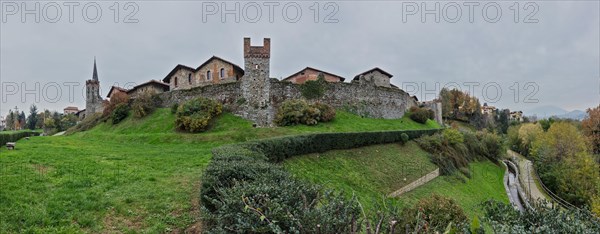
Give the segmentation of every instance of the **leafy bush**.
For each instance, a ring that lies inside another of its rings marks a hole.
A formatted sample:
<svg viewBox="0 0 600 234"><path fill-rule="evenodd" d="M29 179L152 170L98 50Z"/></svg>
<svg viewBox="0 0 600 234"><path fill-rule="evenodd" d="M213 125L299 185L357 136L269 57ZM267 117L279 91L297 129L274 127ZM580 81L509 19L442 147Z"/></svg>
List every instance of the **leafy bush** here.
<svg viewBox="0 0 600 234"><path fill-rule="evenodd" d="M410 112L409 117L416 122L423 124L425 124L426 123L428 119L433 119L433 111L430 110L426 108L425 108L414 107L410 109Z"/></svg>
<svg viewBox="0 0 600 234"><path fill-rule="evenodd" d="M462 133L455 129L450 128L448 129L444 129L442 133L445 141L448 144L454 145L456 144L460 144L464 142L464 139Z"/></svg>
<svg viewBox="0 0 600 234"><path fill-rule="evenodd" d="M319 122L327 122L333 120L335 117L335 109L330 106L326 104L320 103L310 104L304 100L300 99L291 99L293 100L288 100L282 103L278 110L277 114L274 121L277 125L282 126L288 126L300 124L309 125L315 125Z"/></svg>
<svg viewBox="0 0 600 234"><path fill-rule="evenodd" d="M407 143L409 141L409 137L406 133L402 133L401 135L401 139L402 143Z"/></svg>
<svg viewBox="0 0 600 234"><path fill-rule="evenodd" d="M15 142L22 138L26 137L35 136L39 136L41 132L38 132L30 130L24 130L26 131L21 131L10 133L0 133L0 147L2 147L8 142Z"/></svg>
<svg viewBox="0 0 600 234"><path fill-rule="evenodd" d="M527 209L523 212L519 212L510 205L502 202L494 201L488 201L483 204L485 216L485 221L490 224L496 233L600 233L600 221L586 210L563 209L559 207L553 207L547 204L538 202L533 203L534 210Z"/></svg>
<svg viewBox="0 0 600 234"><path fill-rule="evenodd" d="M117 124L123 120L128 116L130 107L125 103L121 103L117 105L116 106L112 113L111 119L113 124Z"/></svg>
<svg viewBox="0 0 600 234"><path fill-rule="evenodd" d="M87 117L81 121L76 125L68 129L65 134L69 135L73 133L78 132L86 131L93 128L94 127L99 123L107 120L110 117L104 117L103 118L102 113L95 113L89 116L85 116Z"/></svg>
<svg viewBox="0 0 600 234"><path fill-rule="evenodd" d="M452 199L435 194L434 195L419 200L417 204L407 210L403 214L402 223L401 227L409 227L417 233L440 233L444 232L450 223L457 224L461 226L468 222L466 215L460 206Z"/></svg>
<svg viewBox="0 0 600 234"><path fill-rule="evenodd" d="M126 93L122 92L117 92L111 96L110 101L106 102L104 106L103 113L102 117L107 117L112 116L113 112L117 106L117 105L121 104L125 104L129 102L129 97Z"/></svg>
<svg viewBox="0 0 600 234"><path fill-rule="evenodd" d="M336 110L332 107L331 106L320 102L317 102L312 105L320 111L320 115L319 122L329 122L336 118Z"/></svg>
<svg viewBox="0 0 600 234"><path fill-rule="evenodd" d="M326 82L323 74L319 74L317 80L311 80L307 81L300 86L300 90L303 97L307 99L317 99L322 97L326 91L327 81Z"/></svg>
<svg viewBox="0 0 600 234"><path fill-rule="evenodd" d="M179 106L176 115L176 125L178 129L183 130L190 132L199 132L207 130L208 127L211 121L222 112L222 106L219 102L209 99L200 97L191 100Z"/></svg>
<svg viewBox="0 0 600 234"><path fill-rule="evenodd" d="M399 142L403 133L410 138L433 133L438 130L415 130L413 131L365 132L357 133L327 133L281 137L247 142L239 144L223 146L213 150L213 158L204 172L201 190L201 200L205 230L211 233L235 232L252 233L266 232L273 233L350 233L361 229L360 215L356 199L346 200L343 195L323 192L321 188L295 179L277 163L291 156L337 149L344 149L376 144Z"/></svg>
<svg viewBox="0 0 600 234"><path fill-rule="evenodd" d="M142 118L152 113L158 105L156 98L154 97L159 97L150 92L143 92L136 98L134 100L132 104L133 116L136 118Z"/></svg>
<svg viewBox="0 0 600 234"><path fill-rule="evenodd" d="M177 111L179 107L179 104L177 103L175 103L171 105L170 109L172 114L176 114Z"/></svg>

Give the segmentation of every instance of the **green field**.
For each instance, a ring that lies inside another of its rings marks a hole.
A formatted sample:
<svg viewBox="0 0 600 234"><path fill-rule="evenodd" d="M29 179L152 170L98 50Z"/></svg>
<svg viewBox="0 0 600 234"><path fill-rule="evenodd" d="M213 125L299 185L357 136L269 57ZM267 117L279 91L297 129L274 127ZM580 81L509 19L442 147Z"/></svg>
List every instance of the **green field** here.
<svg viewBox="0 0 600 234"><path fill-rule="evenodd" d="M394 144L378 145L349 150L339 150L331 151L321 154L312 154L295 157L285 161L285 168L298 177L349 194L355 194L364 207L371 208L377 203L382 201L383 197L435 169L435 165L429 161L428 153L422 150L413 141L405 145ZM465 211L468 217L482 216L482 210L479 204L489 199L509 202L503 186L504 169L488 161L470 163L472 176L471 180L460 174L448 176L441 176L420 187L397 198L393 199L393 203L401 207L411 206L420 199L435 193L455 199Z"/></svg>
<svg viewBox="0 0 600 234"><path fill-rule="evenodd" d="M457 174L449 176L441 176L418 188L401 196L399 199L407 204L413 204L420 199L434 193L452 198L457 201L459 205L463 208L467 216L471 218L476 215L482 217L483 211L479 203L492 199L508 203L509 201L503 185L504 168L489 161L484 161L480 162L470 163L471 177L469 180L461 174Z"/></svg>
<svg viewBox="0 0 600 234"><path fill-rule="evenodd" d="M424 151L414 142L410 142L405 145L397 144L390 144L376 145L346 150L335 150L320 154L312 154L294 157L285 161L285 168L293 174L299 177L334 190L343 191L348 195L356 195L360 202L367 208L373 207L374 203L380 201L385 195L397 190L437 168L429 159L428 154Z"/></svg>
<svg viewBox="0 0 600 234"><path fill-rule="evenodd" d="M61 232L69 233L78 232L181 232L198 228L199 212L198 195L202 172L210 160L212 148L220 145L268 137L316 132L336 132L417 129L425 129L439 127L432 120L423 126L407 118L399 120L367 119L340 111L335 121L315 126L297 126L281 128L253 128L251 122L227 113L219 117L210 131L198 134L178 133L174 128L174 116L169 109L158 109L155 113L141 120L127 119L118 125L103 123L89 131L68 136L50 137L33 137L28 141L20 140L15 151L0 150L0 233L34 232L38 233Z"/></svg>

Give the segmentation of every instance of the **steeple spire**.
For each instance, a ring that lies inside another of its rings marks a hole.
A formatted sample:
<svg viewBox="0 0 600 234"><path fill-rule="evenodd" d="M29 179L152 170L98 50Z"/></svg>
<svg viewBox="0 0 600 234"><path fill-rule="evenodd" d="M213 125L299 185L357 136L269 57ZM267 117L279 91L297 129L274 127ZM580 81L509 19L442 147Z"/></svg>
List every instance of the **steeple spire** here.
<svg viewBox="0 0 600 234"><path fill-rule="evenodd" d="M96 64L96 58L94 55L94 62L93 75L92 80L98 81L98 76Z"/></svg>

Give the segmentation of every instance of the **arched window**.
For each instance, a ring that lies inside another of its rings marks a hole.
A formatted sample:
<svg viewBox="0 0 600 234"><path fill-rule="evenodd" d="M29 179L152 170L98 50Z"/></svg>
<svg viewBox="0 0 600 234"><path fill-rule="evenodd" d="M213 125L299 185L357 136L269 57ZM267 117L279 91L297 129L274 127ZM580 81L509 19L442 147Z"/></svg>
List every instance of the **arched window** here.
<svg viewBox="0 0 600 234"><path fill-rule="evenodd" d="M206 78L207 80L211 80L212 76L211 78L211 71L210 70L206 72Z"/></svg>
<svg viewBox="0 0 600 234"><path fill-rule="evenodd" d="M178 85L178 79L176 76L174 79L174 86L177 87Z"/></svg>
<svg viewBox="0 0 600 234"><path fill-rule="evenodd" d="M192 73L188 74L188 83L191 84L192 82L192 74L190 74Z"/></svg>
<svg viewBox="0 0 600 234"><path fill-rule="evenodd" d="M225 70L226 69L222 68L220 70L220 78L223 79L225 78Z"/></svg>

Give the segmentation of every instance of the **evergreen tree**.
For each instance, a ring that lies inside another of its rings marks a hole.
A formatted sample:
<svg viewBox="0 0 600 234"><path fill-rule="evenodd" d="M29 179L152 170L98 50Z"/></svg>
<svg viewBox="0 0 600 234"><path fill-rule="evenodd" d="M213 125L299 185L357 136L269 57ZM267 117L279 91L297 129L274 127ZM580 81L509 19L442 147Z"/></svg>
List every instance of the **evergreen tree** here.
<svg viewBox="0 0 600 234"><path fill-rule="evenodd" d="M31 130L32 130L36 129L36 125L38 120L37 115L37 108L33 103L30 108L30 114L27 119L27 127Z"/></svg>
<svg viewBox="0 0 600 234"><path fill-rule="evenodd" d="M9 130L14 130L14 122L15 124L14 114L12 110L9 110L9 113L6 118L6 129Z"/></svg>

